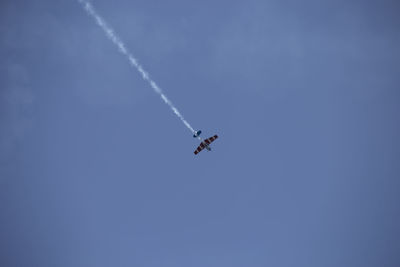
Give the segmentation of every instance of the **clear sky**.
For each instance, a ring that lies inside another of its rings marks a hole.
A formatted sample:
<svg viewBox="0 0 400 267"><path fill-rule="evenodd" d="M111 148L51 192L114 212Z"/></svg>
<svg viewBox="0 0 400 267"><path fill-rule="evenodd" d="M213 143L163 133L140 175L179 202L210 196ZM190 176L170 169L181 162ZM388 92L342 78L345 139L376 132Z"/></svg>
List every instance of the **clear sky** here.
<svg viewBox="0 0 400 267"><path fill-rule="evenodd" d="M199 142L153 91L76 1L3 1L0 6L0 266L53 266L68 267L107 266L176 267L302 266L307 267L336 266L400 266L400 4L396 1L331 1L303 0L272 1L92 0L93 5L115 30L134 55L194 128L203 130L204 138L218 133L220 137L213 145L213 151L193 154Z"/></svg>

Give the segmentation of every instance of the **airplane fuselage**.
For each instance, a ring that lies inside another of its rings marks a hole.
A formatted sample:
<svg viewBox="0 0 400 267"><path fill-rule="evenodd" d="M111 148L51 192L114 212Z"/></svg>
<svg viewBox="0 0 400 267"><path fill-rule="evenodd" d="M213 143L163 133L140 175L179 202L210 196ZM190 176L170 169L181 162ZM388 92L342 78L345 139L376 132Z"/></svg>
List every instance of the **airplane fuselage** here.
<svg viewBox="0 0 400 267"><path fill-rule="evenodd" d="M210 145L205 142L202 138L198 136L197 138L202 142L200 143L204 145L206 150L209 151L211 151L211 149Z"/></svg>

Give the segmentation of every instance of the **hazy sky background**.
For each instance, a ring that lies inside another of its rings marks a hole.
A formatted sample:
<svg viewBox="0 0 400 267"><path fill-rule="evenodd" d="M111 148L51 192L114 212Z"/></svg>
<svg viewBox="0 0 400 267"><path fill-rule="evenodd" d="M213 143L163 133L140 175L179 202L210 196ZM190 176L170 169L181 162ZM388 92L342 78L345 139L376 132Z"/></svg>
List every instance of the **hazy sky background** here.
<svg viewBox="0 0 400 267"><path fill-rule="evenodd" d="M76 1L1 1L0 9L0 266L140 266L144 267L173 266L215 267L258 266L361 266L400 266L400 6L398 1L293 1L206 1L92 0L93 5L122 38L128 48L161 87L194 128L202 130L205 138L217 133L220 137L213 146L213 151L194 155L198 142L127 61Z"/></svg>

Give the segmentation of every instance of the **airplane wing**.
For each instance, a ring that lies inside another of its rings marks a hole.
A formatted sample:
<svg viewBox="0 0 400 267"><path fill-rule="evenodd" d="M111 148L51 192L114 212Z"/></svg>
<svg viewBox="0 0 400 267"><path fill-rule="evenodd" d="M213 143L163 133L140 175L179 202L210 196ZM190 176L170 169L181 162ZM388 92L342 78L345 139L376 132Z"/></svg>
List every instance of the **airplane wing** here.
<svg viewBox="0 0 400 267"><path fill-rule="evenodd" d="M208 145L210 144L218 138L218 136L216 135L213 136L204 140L204 142L202 142L194 152L195 156L196 155L203 150L206 146L206 144Z"/></svg>
<svg viewBox="0 0 400 267"><path fill-rule="evenodd" d="M205 143L209 145L210 144L219 137L217 135L213 135L215 136L208 138L204 140Z"/></svg>
<svg viewBox="0 0 400 267"><path fill-rule="evenodd" d="M196 155L205 148L205 146L203 142L197 147L197 148L194 152L195 156Z"/></svg>

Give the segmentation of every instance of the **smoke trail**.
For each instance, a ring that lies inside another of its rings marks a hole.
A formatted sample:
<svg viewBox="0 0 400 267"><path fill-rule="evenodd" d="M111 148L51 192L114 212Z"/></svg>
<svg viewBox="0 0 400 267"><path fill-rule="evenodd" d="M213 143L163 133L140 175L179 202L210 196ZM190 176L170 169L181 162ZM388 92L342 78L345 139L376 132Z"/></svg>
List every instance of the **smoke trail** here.
<svg viewBox="0 0 400 267"><path fill-rule="evenodd" d="M153 89L171 109L178 117L191 132L194 133L194 130L188 122L184 118L182 115L173 104L166 96L162 91L160 87L151 79L149 75L132 55L127 49L124 44L113 30L105 21L100 15L98 15L91 4L85 0L78 0L83 7L86 11L96 22L103 30L108 38L116 45L121 53L126 56L132 66L136 68L137 71L141 74L143 79L148 82Z"/></svg>

